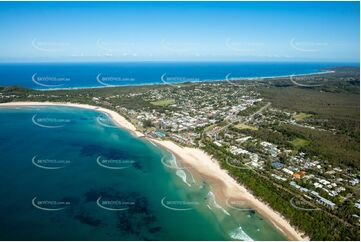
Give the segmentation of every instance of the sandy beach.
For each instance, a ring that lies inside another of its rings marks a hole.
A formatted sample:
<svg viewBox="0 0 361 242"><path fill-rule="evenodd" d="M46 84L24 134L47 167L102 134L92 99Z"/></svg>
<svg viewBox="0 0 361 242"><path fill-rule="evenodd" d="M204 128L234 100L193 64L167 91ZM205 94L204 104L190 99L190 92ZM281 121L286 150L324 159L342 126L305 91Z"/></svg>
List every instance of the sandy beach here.
<svg viewBox="0 0 361 242"><path fill-rule="evenodd" d="M189 167L193 171L197 172L200 176L206 179L212 187L217 199L221 204L225 204L227 200L231 200L255 209L259 213L268 220L291 240L309 240L309 238L296 230L290 224L282 215L275 211L269 206L259 200L250 193L246 188L242 186L228 174L228 172L220 167L218 162L210 157L209 155L200 149L186 147L182 147L170 141L162 141L155 139L149 139L153 142L161 146L174 154L177 159L185 166Z"/></svg>
<svg viewBox="0 0 361 242"><path fill-rule="evenodd" d="M89 109L99 111L104 113L108 115L114 122L114 123L120 127L129 131L134 135L138 137L140 137L144 136L141 132L137 131L134 125L132 124L122 116L116 112L115 111L100 107L85 104L67 103L42 102L13 102L9 103L0 103L0 107L8 107L29 106L66 106L80 108Z"/></svg>
<svg viewBox="0 0 361 242"><path fill-rule="evenodd" d="M287 220L277 212L270 207L253 196L246 188L242 186L228 174L226 170L221 169L217 161L200 149L184 147L179 146L173 142L164 140L159 140L146 137L150 141L157 144L162 147L173 153L177 159L185 166L189 167L194 172L209 182L213 189L217 200L222 201L223 204L230 199L241 202L254 209L267 219L286 235L289 240L309 240L309 238L293 228ZM113 120L115 124L122 128L127 130L137 137L145 137L141 132L137 131L135 126L122 116L116 112L105 108L83 104L67 103L41 102L13 102L11 103L1 103L0 107L38 106L66 106L89 109L99 111L105 113Z"/></svg>

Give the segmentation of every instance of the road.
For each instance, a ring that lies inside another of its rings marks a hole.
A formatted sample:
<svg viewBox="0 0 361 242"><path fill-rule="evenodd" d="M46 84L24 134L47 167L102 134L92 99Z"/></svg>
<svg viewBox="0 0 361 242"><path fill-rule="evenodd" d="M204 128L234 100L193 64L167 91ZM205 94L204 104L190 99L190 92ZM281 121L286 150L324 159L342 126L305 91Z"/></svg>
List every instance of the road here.
<svg viewBox="0 0 361 242"><path fill-rule="evenodd" d="M212 136L217 134L222 131L226 129L230 126L238 122L242 121L245 117L239 117L239 118L231 122L224 126L219 129L212 131L207 134L210 134ZM271 105L271 104L269 101L265 106L261 107L258 111L246 117L253 119L254 116L261 113Z"/></svg>

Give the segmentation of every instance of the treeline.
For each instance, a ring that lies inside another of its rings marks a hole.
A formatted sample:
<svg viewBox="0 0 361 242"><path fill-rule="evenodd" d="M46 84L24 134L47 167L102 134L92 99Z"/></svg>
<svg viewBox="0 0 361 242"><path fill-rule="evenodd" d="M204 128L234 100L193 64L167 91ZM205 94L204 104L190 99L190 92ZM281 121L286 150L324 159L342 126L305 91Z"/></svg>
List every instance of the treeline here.
<svg viewBox="0 0 361 242"><path fill-rule="evenodd" d="M296 133L300 135L311 142L307 145L301 148L301 150L310 155L314 155L324 159L330 162L334 166L340 166L344 168L351 167L358 170L360 166L359 159L359 139L354 139L346 135L340 134L333 134L329 132L322 131L305 128L292 125L286 125L283 127L283 132L289 132Z"/></svg>

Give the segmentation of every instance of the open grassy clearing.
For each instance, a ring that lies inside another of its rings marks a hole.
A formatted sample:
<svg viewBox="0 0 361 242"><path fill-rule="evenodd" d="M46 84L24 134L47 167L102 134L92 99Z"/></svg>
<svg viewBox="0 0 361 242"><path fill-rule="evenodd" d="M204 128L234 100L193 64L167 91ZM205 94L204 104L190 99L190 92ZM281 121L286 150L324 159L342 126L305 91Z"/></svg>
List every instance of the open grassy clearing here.
<svg viewBox="0 0 361 242"><path fill-rule="evenodd" d="M309 141L305 139L300 138L296 138L292 140L291 143L296 149L298 149L311 143L309 142L311 141Z"/></svg>
<svg viewBox="0 0 361 242"><path fill-rule="evenodd" d="M163 107L168 106L175 103L175 100L173 99L162 99L162 100L151 102L152 105L159 106Z"/></svg>
<svg viewBox="0 0 361 242"><path fill-rule="evenodd" d="M248 125L243 123L240 123L234 126L234 127L241 130L246 129L254 130L258 130L258 129L257 127Z"/></svg>
<svg viewBox="0 0 361 242"><path fill-rule="evenodd" d="M305 113L301 112L302 113L298 113L292 116L294 120L295 119L297 121L302 121L308 118L312 117L312 115L310 114Z"/></svg>

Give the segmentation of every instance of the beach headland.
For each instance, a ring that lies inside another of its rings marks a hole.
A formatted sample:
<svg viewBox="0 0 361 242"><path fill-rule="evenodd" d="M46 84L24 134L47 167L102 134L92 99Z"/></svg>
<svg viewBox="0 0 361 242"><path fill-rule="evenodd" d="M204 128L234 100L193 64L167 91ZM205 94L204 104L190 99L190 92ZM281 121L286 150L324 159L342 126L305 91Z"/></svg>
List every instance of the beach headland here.
<svg viewBox="0 0 361 242"><path fill-rule="evenodd" d="M268 220L284 234L286 235L289 240L309 240L309 238L292 227L288 221L280 214L267 205L256 198L251 193L228 174L228 172L220 167L219 163L203 151L197 148L182 147L172 141L162 140L146 137L141 132L137 131L136 127L125 118L116 112L102 107L94 106L85 104L46 102L12 102L10 103L1 103L0 107L42 106L64 106L89 109L102 112L109 116L118 127L125 129L137 137L144 137L148 140L162 147L172 153L182 165L188 167L198 175L206 180L212 187L217 199L221 204L225 204L230 199L239 201L248 207L255 209L259 213Z"/></svg>

